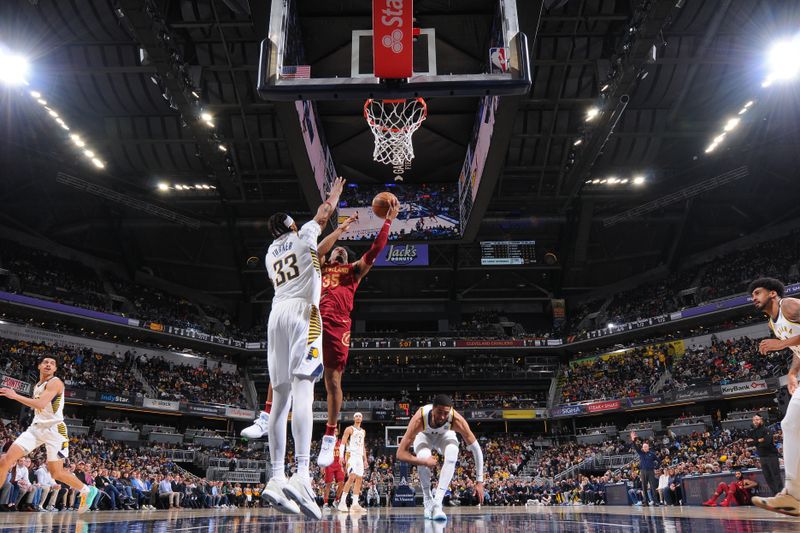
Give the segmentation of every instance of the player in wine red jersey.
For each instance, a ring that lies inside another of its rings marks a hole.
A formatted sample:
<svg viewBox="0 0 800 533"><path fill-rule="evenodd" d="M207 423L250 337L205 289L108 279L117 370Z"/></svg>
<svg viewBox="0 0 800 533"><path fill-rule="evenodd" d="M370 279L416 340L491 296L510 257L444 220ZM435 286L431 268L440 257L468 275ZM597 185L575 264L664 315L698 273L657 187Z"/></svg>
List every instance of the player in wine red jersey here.
<svg viewBox="0 0 800 533"><path fill-rule="evenodd" d="M391 225L399 212L399 202L394 197L390 202L385 222L369 250L358 260L351 262L352 254L344 247L334 247L337 240L346 229L348 224L344 224L325 238L318 247L320 255L324 259L328 250L333 249L322 267L322 294L320 302L320 312L323 324L323 354L324 378L327 394L328 417L326 429L318 459L319 466L325 467L334 462L334 447L336 440L334 434L342 403L341 379L347 360L349 351L351 322L350 315L353 308L354 296L360 282L371 268L380 252L387 243Z"/></svg>
<svg viewBox="0 0 800 533"><path fill-rule="evenodd" d="M345 475L343 467L339 461L336 461L324 469L324 484L323 500L324 504L323 511L330 511L329 500L331 485L336 482L336 493L332 509L337 508L344 488ZM340 453L341 441L337 438L334 449L334 454L338 457ZM338 426L334 433L334 437L338 437Z"/></svg>

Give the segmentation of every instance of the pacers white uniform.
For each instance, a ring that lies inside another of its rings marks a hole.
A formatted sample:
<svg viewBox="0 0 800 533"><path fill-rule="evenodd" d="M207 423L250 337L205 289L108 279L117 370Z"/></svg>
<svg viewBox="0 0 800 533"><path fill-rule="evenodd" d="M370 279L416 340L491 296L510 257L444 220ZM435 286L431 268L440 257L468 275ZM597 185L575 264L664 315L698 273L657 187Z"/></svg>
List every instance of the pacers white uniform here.
<svg viewBox="0 0 800 533"><path fill-rule="evenodd" d="M319 310L321 287L321 273L317 250L317 240L321 232L320 225L313 220L302 226L297 233L290 231L271 243L265 258L266 269L275 289L267 330L268 364L271 385L275 387L291 382L294 376L318 380L322 373L322 323Z"/></svg>
<svg viewBox="0 0 800 533"><path fill-rule="evenodd" d="M442 426L435 428L431 428L431 412L433 408L433 404L428 404L420 408L422 412L423 430L417 434L413 443L415 454L419 453L418 449L427 448L433 450L438 450L440 454L444 454L445 449L449 443L458 446L457 433L450 428L454 419L455 409L451 408L447 420Z"/></svg>
<svg viewBox="0 0 800 533"><path fill-rule="evenodd" d="M781 426L784 436L784 442L783 446L786 487L791 495L797 498L800 497L800 386L791 397L785 416L781 422ZM800 324L789 321L784 315L781 306L783 299L779 303L779 311L778 318L774 321L770 318L769 325L776 337L782 340L787 340L800 334ZM800 357L800 346L792 346L791 350L794 358Z"/></svg>
<svg viewBox="0 0 800 533"><path fill-rule="evenodd" d="M364 460L365 430L354 427L348 442L349 457L347 465L347 471L348 475L352 473L360 477L364 477Z"/></svg>
<svg viewBox="0 0 800 533"><path fill-rule="evenodd" d="M63 394L58 394L41 410L36 409L32 425L13 442L19 446L28 454L42 445L46 446L47 461L56 461L66 459L68 455L68 448L69 442L67 428L64 422L63 411ZM50 379L36 384L33 390L33 398L37 399L43 394Z"/></svg>

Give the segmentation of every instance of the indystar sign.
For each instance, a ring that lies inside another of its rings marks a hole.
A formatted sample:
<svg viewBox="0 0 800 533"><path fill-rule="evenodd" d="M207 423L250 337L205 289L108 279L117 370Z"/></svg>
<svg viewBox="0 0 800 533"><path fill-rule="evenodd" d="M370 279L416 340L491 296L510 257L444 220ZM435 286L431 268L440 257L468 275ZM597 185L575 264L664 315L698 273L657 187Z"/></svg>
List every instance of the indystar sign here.
<svg viewBox="0 0 800 533"><path fill-rule="evenodd" d="M740 394L746 394L755 392L768 390L766 381L762 380L755 380L748 382L743 382L725 385L721 385L721 391L724 396Z"/></svg>

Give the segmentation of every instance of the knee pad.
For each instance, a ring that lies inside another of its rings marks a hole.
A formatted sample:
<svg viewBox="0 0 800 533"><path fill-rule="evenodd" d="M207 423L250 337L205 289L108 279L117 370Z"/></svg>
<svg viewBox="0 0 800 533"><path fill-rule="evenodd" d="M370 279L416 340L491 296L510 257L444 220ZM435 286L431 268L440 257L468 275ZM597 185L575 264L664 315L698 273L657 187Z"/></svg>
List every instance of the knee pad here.
<svg viewBox="0 0 800 533"><path fill-rule="evenodd" d="M430 457L431 457L431 452L430 448L424 447L414 451L416 455L418 459L426 459Z"/></svg>

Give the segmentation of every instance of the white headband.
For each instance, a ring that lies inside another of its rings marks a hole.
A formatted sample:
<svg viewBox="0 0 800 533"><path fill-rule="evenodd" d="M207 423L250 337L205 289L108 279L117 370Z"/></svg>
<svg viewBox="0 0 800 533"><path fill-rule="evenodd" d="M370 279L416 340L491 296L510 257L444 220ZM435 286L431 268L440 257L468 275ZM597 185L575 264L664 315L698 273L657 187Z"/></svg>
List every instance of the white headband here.
<svg viewBox="0 0 800 533"><path fill-rule="evenodd" d="M284 223L286 226L286 227L291 229L291 228L294 223L294 221L291 216L287 215L284 221Z"/></svg>
<svg viewBox="0 0 800 533"><path fill-rule="evenodd" d="M354 420L356 417L360 417L364 418L363 417L362 413L358 412L357 412L355 413L354 414Z"/></svg>

